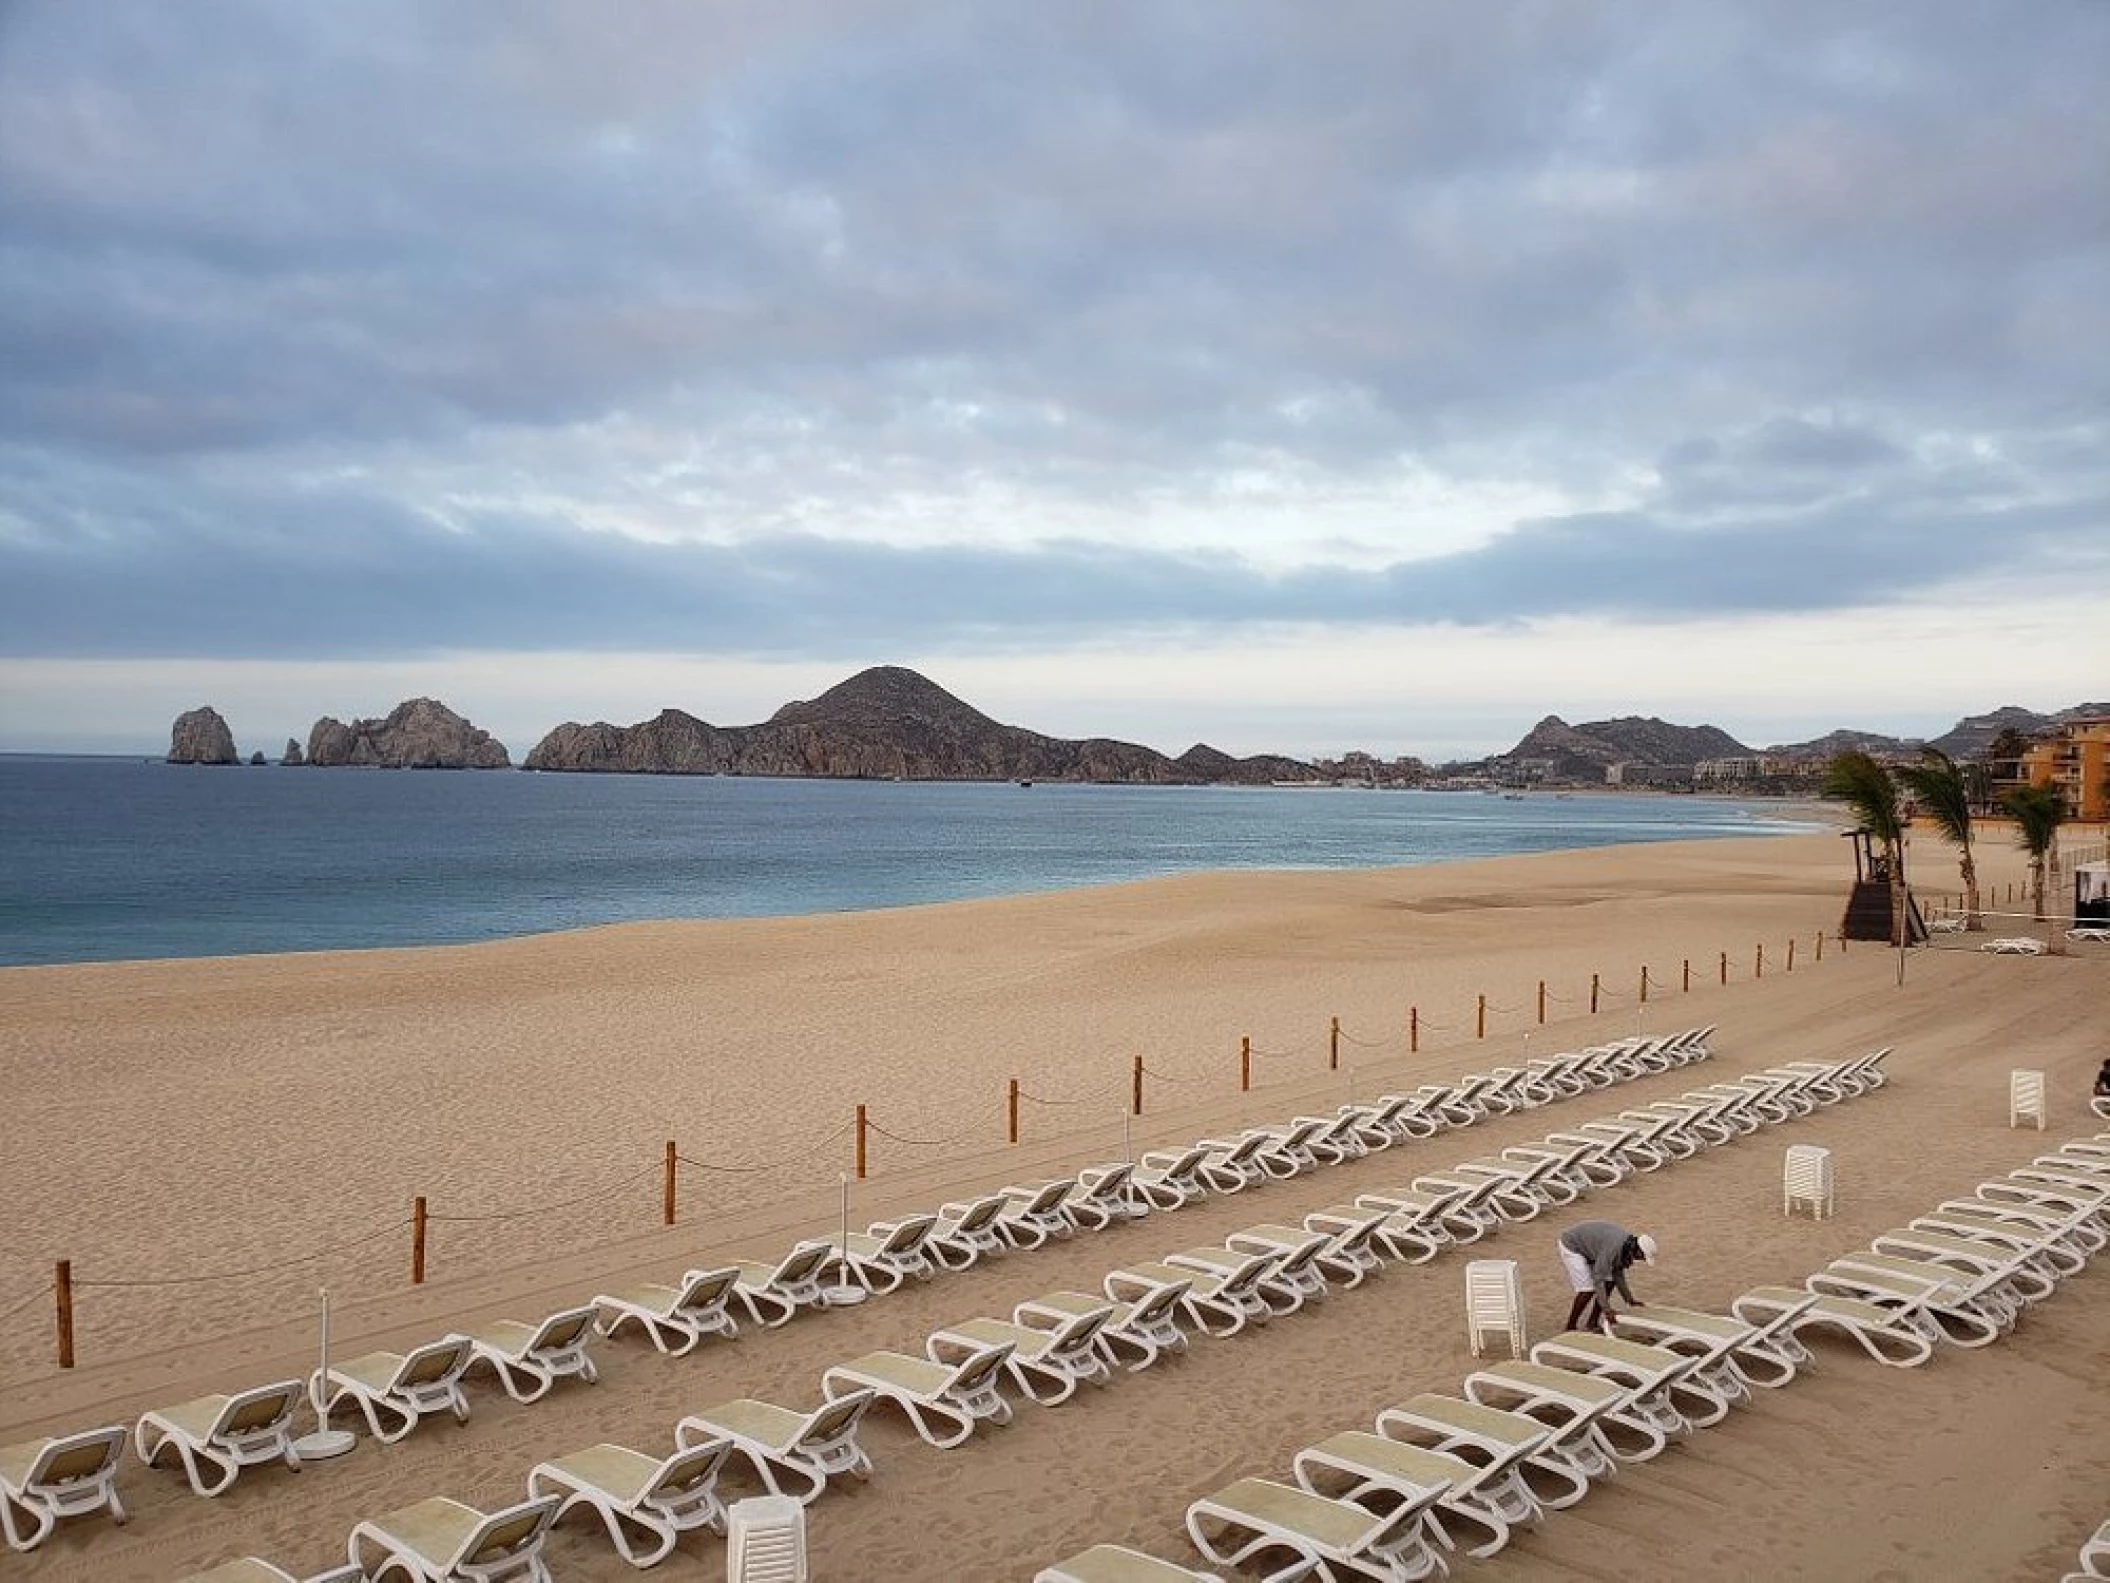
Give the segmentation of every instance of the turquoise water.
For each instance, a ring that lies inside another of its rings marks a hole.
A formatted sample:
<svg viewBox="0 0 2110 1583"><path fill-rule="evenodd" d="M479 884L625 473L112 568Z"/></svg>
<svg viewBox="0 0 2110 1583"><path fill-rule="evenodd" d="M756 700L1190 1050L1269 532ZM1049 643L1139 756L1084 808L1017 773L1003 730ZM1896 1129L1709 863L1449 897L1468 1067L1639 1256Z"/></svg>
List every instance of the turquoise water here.
<svg viewBox="0 0 2110 1583"><path fill-rule="evenodd" d="M1686 797L1530 796L1517 801L1477 793L930 783L171 766L134 759L0 757L0 965L466 942L627 920L804 914L1045 891L1199 870L1254 868L1365 868L1608 844L1802 830L1778 806Z"/></svg>

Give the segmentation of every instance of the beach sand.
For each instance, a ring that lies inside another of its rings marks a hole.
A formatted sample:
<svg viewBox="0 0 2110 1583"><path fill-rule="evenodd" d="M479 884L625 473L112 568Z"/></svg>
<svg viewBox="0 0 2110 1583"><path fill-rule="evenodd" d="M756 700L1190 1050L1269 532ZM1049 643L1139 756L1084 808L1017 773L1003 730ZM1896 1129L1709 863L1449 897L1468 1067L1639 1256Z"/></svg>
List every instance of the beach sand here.
<svg viewBox="0 0 2110 1583"><path fill-rule="evenodd" d="M1395 1267L1255 1332L1218 1341L940 1453L882 1411L867 1422L876 1475L807 1509L815 1579L1011 1579L1101 1539L1200 1566L1181 1528L1188 1502L1244 1474L1287 1479L1294 1451L1421 1389L1454 1392L1475 1365L1461 1319L1467 1257L1519 1260L1534 1340L1554 1332L1567 1306L1552 1243L1567 1220L1605 1215L1660 1238L1660 1264L1636 1272L1642 1298L1716 1309L1753 1284L1786 1282L2068 1137L2096 1132L2084 1094L2110 1043L2110 946L2039 959L1985 956L1956 939L1908 955L1834 941L1852 864L1830 834L1643 846L1378 872L1212 874L1014 900L794 919L650 924L470 947L1 970L0 1444L304 1372L315 1361L318 1286L333 1292L334 1355L408 1346L490 1318L533 1319L598 1292L834 1231L855 1106L867 1106L868 1177L851 1185L855 1225L1104 1160L1634 1032L1716 1024L1713 1061L962 1271L881 1299L663 1358L631 1334L596 1346L602 1377L523 1408L477 1373L471 1415L304 1470L254 1469L217 1500L129 1459L120 1480L132 1520L76 1519L33 1555L0 1557L0 1575L28 1580L157 1580L251 1551L304 1573L338 1560L353 1523L435 1493L490 1507L517 1499L535 1462L606 1439L663 1452L680 1415L737 1395L812 1406L826 1366L880 1346L918 1353L929 1331L1265 1220L1276 1221L1723 1075L1892 1045L1886 1088L1611 1189L1419 1268ZM2059 1575L2110 1508L2110 1261L2096 1261L1996 1346L1897 1371L1828 1345L1803 1378L1612 1481L1460 1575L1533 1578L2033 1579ZM1836 1218L1782 1215L1781 1151L1799 1141L1834 1151ZM548 1555L559 1580L631 1576L589 1518L559 1528ZM2049 1131L2008 1128L2007 1074L2022 1065L2050 1076ZM55 1367L50 1287L56 1259L72 1261L79 1366ZM692 1536L656 1575L723 1579L724 1542ZM1924 838L1915 853L1922 891L1954 889L1950 854ZM412 1199L430 1209L426 1284L410 1286ZM2021 855L1990 846L1979 857L1994 895L2022 879ZM666 1141L684 1155L676 1226L660 1224ZM1006 1142L1006 1085L1021 1083L1021 1143ZM1146 1063L1144 1115L1125 1120L1136 1056Z"/></svg>

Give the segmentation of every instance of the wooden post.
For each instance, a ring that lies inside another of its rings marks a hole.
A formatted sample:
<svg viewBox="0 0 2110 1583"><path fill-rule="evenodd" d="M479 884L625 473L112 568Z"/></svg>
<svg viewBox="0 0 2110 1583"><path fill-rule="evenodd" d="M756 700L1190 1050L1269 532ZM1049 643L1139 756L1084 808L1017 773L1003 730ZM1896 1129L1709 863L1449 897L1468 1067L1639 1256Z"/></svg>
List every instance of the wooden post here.
<svg viewBox="0 0 2110 1583"><path fill-rule="evenodd" d="M1418 1007L1410 1007L1409 1031L1410 1041L1410 1053L1418 1053L1419 1026L1418 1021Z"/></svg>
<svg viewBox="0 0 2110 1583"><path fill-rule="evenodd" d="M1139 1117L1143 1114L1143 1084L1144 1068L1143 1057L1139 1054L1133 1058L1132 1089L1132 1114Z"/></svg>
<svg viewBox="0 0 2110 1583"><path fill-rule="evenodd" d="M1764 950L1763 943L1759 942L1756 947L1754 979L1763 979L1764 963Z"/></svg>
<svg viewBox="0 0 2110 1583"><path fill-rule="evenodd" d="M1250 1092L1251 1060L1251 1043L1250 1036L1243 1036L1241 1040L1240 1065L1240 1092Z"/></svg>
<svg viewBox="0 0 2110 1583"><path fill-rule="evenodd" d="M1726 986L1728 979L1728 957L1725 950L1720 955L1719 971L1721 984Z"/></svg>
<svg viewBox="0 0 2110 1583"><path fill-rule="evenodd" d="M1824 946L1824 935L1821 929L1815 935L1815 959L1818 963L1822 961Z"/></svg>
<svg viewBox="0 0 2110 1583"><path fill-rule="evenodd" d="M1019 1080L1013 1076L1008 1083L1008 1140L1011 1145L1017 1145L1020 1137L1019 1112L1020 1090Z"/></svg>
<svg viewBox="0 0 2110 1583"><path fill-rule="evenodd" d="M1543 979L1538 981L1537 994L1537 1022L1541 1027L1546 1023L1547 992L1546 983Z"/></svg>
<svg viewBox="0 0 2110 1583"><path fill-rule="evenodd" d="M1477 997L1476 1018L1476 1038L1484 1039L1486 1031L1486 997L1484 992Z"/></svg>
<svg viewBox="0 0 2110 1583"><path fill-rule="evenodd" d="M422 1194L414 1198L413 1213L413 1247L412 1276L413 1284L422 1284L425 1278L427 1243L427 1200Z"/></svg>
<svg viewBox="0 0 2110 1583"><path fill-rule="evenodd" d="M677 1199L677 1146L675 1140L667 1140L664 1152L663 1189L663 1225L672 1226L676 1223Z"/></svg>
<svg viewBox="0 0 2110 1583"><path fill-rule="evenodd" d="M867 1106L861 1102L855 1106L855 1174L857 1179L864 1180L867 1175Z"/></svg>
<svg viewBox="0 0 2110 1583"><path fill-rule="evenodd" d="M1591 978L1590 1001L1590 1012L1594 1015L1599 1012L1600 974L1593 972Z"/></svg>
<svg viewBox="0 0 2110 1583"><path fill-rule="evenodd" d="M1339 1070L1339 1050L1341 1034L1340 1020L1337 1014L1330 1018L1329 1070Z"/></svg>
<svg viewBox="0 0 2110 1583"><path fill-rule="evenodd" d="M1689 993L1691 981L1691 965L1689 957L1682 960L1682 993Z"/></svg>
<svg viewBox="0 0 2110 1583"><path fill-rule="evenodd" d="M1795 947L1795 939L1791 936L1787 943L1787 949L1785 971L1792 973L1794 965Z"/></svg>
<svg viewBox="0 0 2110 1583"><path fill-rule="evenodd" d="M1638 993L1638 1003L1644 1005L1648 1004L1650 979L1648 967L1644 964L1640 969Z"/></svg>
<svg viewBox="0 0 2110 1583"><path fill-rule="evenodd" d="M58 1367L71 1370L75 1365L73 1295L69 1260L56 1260L54 1283L56 1319Z"/></svg>

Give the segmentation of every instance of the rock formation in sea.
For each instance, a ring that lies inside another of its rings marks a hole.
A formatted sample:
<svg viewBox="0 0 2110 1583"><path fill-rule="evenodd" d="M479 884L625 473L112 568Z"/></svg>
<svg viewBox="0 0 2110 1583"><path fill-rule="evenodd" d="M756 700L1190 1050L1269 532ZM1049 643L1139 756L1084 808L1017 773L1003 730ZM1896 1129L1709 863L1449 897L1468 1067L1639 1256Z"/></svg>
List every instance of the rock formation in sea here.
<svg viewBox="0 0 2110 1583"><path fill-rule="evenodd" d="M304 763L304 757L302 747L296 739L288 738L281 761L284 766L298 767Z"/></svg>
<svg viewBox="0 0 2110 1583"><path fill-rule="evenodd" d="M348 725L328 716L319 719L311 730L305 756L307 765L322 767L365 766L392 768L446 768L499 769L511 767L505 746L442 703L425 697L400 703L384 720L360 719Z"/></svg>
<svg viewBox="0 0 2110 1583"><path fill-rule="evenodd" d="M170 750L167 757L168 763L231 765L239 762L231 730L221 715L212 707L201 707L180 714L173 723Z"/></svg>
<svg viewBox="0 0 2110 1583"><path fill-rule="evenodd" d="M1199 745L1177 760L1146 747L1108 739L1065 740L996 722L911 669L877 666L852 677L813 700L788 703L762 724L722 728L672 708L637 726L567 723L550 732L527 756L523 767L535 770L925 780L1033 780L1139 784L1266 783L1311 772L1308 766L1274 755L1240 760Z"/></svg>

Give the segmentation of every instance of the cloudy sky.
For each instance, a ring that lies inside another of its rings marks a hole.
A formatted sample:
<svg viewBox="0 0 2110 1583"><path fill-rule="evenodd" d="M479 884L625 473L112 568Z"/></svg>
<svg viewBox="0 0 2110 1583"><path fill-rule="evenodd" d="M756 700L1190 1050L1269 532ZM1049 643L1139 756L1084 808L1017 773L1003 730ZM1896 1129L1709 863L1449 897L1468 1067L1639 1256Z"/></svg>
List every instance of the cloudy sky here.
<svg viewBox="0 0 2110 1583"><path fill-rule="evenodd" d="M1710 721L1757 745L1849 726L1924 734L2001 702L2047 710L2110 692L2110 3L1879 3L997 4L183 0L0 0L0 748L163 752L175 712L214 703L245 750L436 695L524 752L560 720L638 721L668 706L743 725L877 662L912 666L997 718L1063 736L1114 735L1165 749L1460 755L1507 747L1543 713Z"/></svg>

